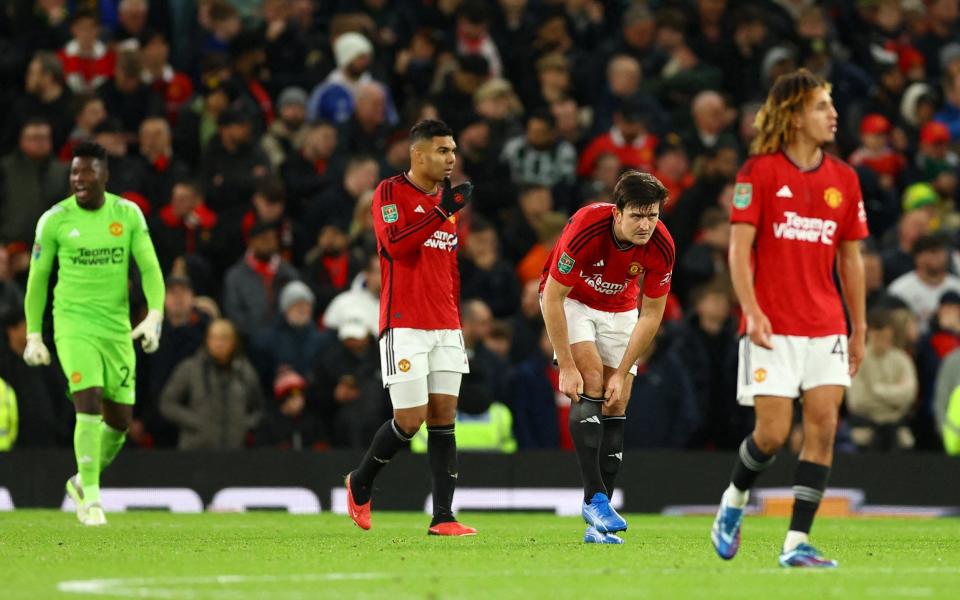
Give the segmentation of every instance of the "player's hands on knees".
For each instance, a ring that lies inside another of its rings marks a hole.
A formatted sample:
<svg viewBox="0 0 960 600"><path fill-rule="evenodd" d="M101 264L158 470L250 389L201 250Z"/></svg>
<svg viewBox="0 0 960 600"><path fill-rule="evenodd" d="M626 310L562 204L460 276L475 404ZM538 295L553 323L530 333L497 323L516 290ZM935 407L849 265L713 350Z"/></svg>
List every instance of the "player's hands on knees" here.
<svg viewBox="0 0 960 600"><path fill-rule="evenodd" d="M604 397L604 402L603 404L605 408L616 408L622 405L626 397L625 390L624 392L626 376L618 371L612 374L605 384Z"/></svg>
<svg viewBox="0 0 960 600"><path fill-rule="evenodd" d="M43 342L41 333L28 333L26 337L27 339L26 346L22 356L27 365L31 366L50 365L51 359L49 351Z"/></svg>
<svg viewBox="0 0 960 600"><path fill-rule="evenodd" d="M851 377L855 376L865 355L865 342L864 335L855 334L849 339L848 346L848 351L849 373Z"/></svg>
<svg viewBox="0 0 960 600"><path fill-rule="evenodd" d="M142 338L141 345L146 353L154 353L159 347L163 318L162 314L159 310L153 309L148 311L147 315L141 322L131 333L131 337L136 340Z"/></svg>
<svg viewBox="0 0 960 600"><path fill-rule="evenodd" d="M452 187L451 182L449 177L445 177L442 188L441 199L439 207L448 217L454 214L465 206L471 200L473 191L473 183L468 181Z"/></svg>
<svg viewBox="0 0 960 600"><path fill-rule="evenodd" d="M772 326L768 318L763 312L758 310L756 313L746 313L746 331L753 343L764 348L773 350L772 339Z"/></svg>
<svg viewBox="0 0 960 600"><path fill-rule="evenodd" d="M560 392L570 398L572 402L580 402L580 396L583 392L583 379L578 369L574 366L570 367L560 367L559 380L559 384Z"/></svg>

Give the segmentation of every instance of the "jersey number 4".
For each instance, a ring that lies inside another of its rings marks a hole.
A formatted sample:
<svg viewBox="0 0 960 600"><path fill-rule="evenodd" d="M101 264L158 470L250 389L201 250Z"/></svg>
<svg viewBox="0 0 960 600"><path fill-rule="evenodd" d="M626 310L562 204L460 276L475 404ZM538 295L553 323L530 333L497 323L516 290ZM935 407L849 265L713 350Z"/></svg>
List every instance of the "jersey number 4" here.
<svg viewBox="0 0 960 600"><path fill-rule="evenodd" d="M846 362L845 352L843 347L842 338L838 336L834 345L831 351L831 354L839 354L841 361Z"/></svg>

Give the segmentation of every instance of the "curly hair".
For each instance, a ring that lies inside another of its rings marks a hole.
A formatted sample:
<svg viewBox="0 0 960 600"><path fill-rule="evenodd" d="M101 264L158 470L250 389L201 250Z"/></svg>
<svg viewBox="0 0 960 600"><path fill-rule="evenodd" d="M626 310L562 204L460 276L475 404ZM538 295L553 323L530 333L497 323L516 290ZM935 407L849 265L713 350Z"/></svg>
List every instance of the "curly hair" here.
<svg viewBox="0 0 960 600"><path fill-rule="evenodd" d="M823 87L829 91L831 86L827 81L804 68L802 68L792 73L783 75L778 78L772 87L764 104L756 116L755 125L758 133L751 145L751 155L776 153L781 146L790 144L794 139L796 132L792 125L794 117L802 112L812 92Z"/></svg>

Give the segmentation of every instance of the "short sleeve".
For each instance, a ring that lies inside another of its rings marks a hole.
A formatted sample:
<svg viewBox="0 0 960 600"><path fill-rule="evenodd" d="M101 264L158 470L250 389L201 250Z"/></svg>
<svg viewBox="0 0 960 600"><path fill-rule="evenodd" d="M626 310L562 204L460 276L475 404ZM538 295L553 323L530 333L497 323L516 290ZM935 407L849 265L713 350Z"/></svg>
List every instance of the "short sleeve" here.
<svg viewBox="0 0 960 600"><path fill-rule="evenodd" d="M854 171L850 175L850 182L848 188L850 191L850 198L854 200L847 208L843 230L840 239L845 241L860 240L868 237L869 233L866 212L858 177Z"/></svg>
<svg viewBox="0 0 960 600"><path fill-rule="evenodd" d="M733 195L731 213L731 223L745 223L758 226L761 214L761 199L760 190L761 182L755 167L755 160L751 159L746 162L737 174Z"/></svg>
<svg viewBox="0 0 960 600"><path fill-rule="evenodd" d="M575 218L568 223L557 243L557 250L552 255L552 262L549 267L549 275L564 286L573 287L578 279L578 272L585 259L591 245L591 238L585 234L585 230L579 226L580 223Z"/></svg>
<svg viewBox="0 0 960 600"><path fill-rule="evenodd" d="M650 298L656 298L666 295L671 290L672 274L675 263L675 246L672 237L661 222L658 226L658 230L648 243L651 245L643 279L643 295Z"/></svg>

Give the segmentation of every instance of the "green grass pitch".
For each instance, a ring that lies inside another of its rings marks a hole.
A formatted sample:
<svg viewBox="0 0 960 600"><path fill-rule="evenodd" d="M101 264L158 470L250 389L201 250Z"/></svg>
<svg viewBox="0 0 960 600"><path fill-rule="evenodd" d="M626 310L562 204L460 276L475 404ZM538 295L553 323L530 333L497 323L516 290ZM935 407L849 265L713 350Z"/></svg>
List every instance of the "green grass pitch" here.
<svg viewBox="0 0 960 600"><path fill-rule="evenodd" d="M0 514L0 597L8 600L57 598L264 599L353 598L473 598L710 599L744 599L960 598L960 520L818 519L813 541L842 567L831 572L789 571L776 566L777 553L787 524L785 519L747 517L740 554L730 563L717 559L708 540L710 518L631 515L623 547L580 544L584 526L578 519L536 514L463 514L462 520L479 528L478 537L454 539L425 536L429 517L419 514L374 512L374 529L363 533L344 516L268 513L182 515L144 511L109 515L109 526L97 529L83 528L71 514L54 511L19 510Z"/></svg>

